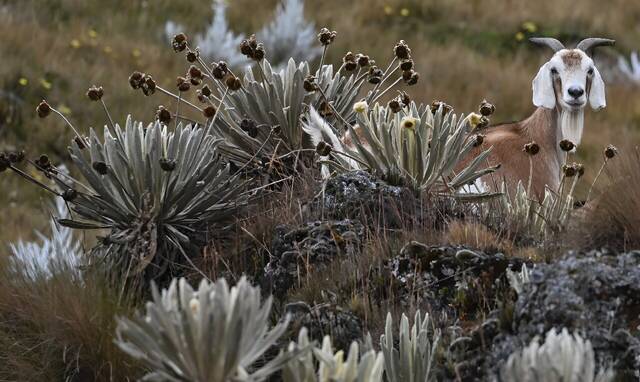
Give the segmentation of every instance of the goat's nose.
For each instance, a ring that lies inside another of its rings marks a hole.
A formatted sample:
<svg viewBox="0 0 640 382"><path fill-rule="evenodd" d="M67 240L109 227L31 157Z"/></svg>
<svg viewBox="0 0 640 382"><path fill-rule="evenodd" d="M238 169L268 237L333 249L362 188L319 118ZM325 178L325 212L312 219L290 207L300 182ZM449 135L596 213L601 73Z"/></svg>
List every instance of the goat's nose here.
<svg viewBox="0 0 640 382"><path fill-rule="evenodd" d="M584 89L581 87L573 86L568 89L569 96L570 95L575 98L578 98L584 94Z"/></svg>

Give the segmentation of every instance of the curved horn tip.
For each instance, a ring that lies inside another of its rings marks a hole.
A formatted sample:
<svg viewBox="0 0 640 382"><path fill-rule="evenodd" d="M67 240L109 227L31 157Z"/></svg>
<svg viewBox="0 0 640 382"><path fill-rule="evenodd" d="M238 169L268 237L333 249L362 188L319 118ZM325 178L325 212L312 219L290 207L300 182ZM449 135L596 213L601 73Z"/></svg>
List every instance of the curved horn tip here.
<svg viewBox="0 0 640 382"><path fill-rule="evenodd" d="M613 46L616 41L612 39L602 38L585 38L577 44L576 49L582 50L587 53L591 51L595 48L599 46Z"/></svg>
<svg viewBox="0 0 640 382"><path fill-rule="evenodd" d="M565 49L564 45L558 40L554 38L546 37L532 37L528 40L534 44L546 46L550 48L556 52L560 50Z"/></svg>

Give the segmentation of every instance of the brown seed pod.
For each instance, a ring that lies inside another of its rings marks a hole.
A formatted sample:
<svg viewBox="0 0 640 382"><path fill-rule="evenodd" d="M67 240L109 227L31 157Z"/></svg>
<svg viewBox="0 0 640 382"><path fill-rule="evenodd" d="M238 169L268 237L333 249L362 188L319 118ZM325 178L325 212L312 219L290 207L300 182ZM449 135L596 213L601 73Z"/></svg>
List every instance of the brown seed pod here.
<svg viewBox="0 0 640 382"><path fill-rule="evenodd" d="M229 76L225 81L225 83L230 90L235 91L239 90L242 86L240 79L234 76Z"/></svg>
<svg viewBox="0 0 640 382"><path fill-rule="evenodd" d="M401 91L399 94L400 102L405 106L409 106L411 103L411 99L407 92Z"/></svg>
<svg viewBox="0 0 640 382"><path fill-rule="evenodd" d="M400 103L397 99L392 99L394 100L389 101L388 106L390 110L394 113L397 113L401 111L402 109L402 107Z"/></svg>
<svg viewBox="0 0 640 382"><path fill-rule="evenodd" d="M174 170L176 166L176 162L177 161L166 158L160 158L159 161L160 166L163 171L170 172Z"/></svg>
<svg viewBox="0 0 640 382"><path fill-rule="evenodd" d="M370 62L370 57L367 55L362 54L358 54L357 57L357 64L362 67L365 67L370 65L371 61Z"/></svg>
<svg viewBox="0 0 640 382"><path fill-rule="evenodd" d="M48 116L51 112L51 108L48 103L44 100L37 106L36 110L38 112L37 113L40 118L44 118Z"/></svg>
<svg viewBox="0 0 640 382"><path fill-rule="evenodd" d="M175 35L172 40L172 48L173 48L175 52L180 52L185 50L187 46L187 38L185 34L184 33L180 33L180 34Z"/></svg>
<svg viewBox="0 0 640 382"><path fill-rule="evenodd" d="M406 82L408 82L411 78L414 73L414 71L412 70L406 70L408 71L403 71L402 76L403 80Z"/></svg>
<svg viewBox="0 0 640 382"><path fill-rule="evenodd" d="M189 67L188 74L191 78L196 78L201 79L202 77L202 71L194 65L192 65Z"/></svg>
<svg viewBox="0 0 640 382"><path fill-rule="evenodd" d="M489 126L490 122L489 118L485 116L483 116L480 118L480 122L477 124L476 128L480 129L485 128Z"/></svg>
<svg viewBox="0 0 640 382"><path fill-rule="evenodd" d="M224 61L220 61L216 64L214 64L214 66L212 70L212 73L213 77L220 80L224 78L224 77L228 72L228 67L226 62Z"/></svg>
<svg viewBox="0 0 640 382"><path fill-rule="evenodd" d="M409 59L405 59L401 61L400 65L400 69L403 71L408 71L413 69L414 64L413 60Z"/></svg>
<svg viewBox="0 0 640 382"><path fill-rule="evenodd" d="M92 163L92 166L95 171L101 175L106 175L108 172L108 165L104 162L100 161L96 161Z"/></svg>
<svg viewBox="0 0 640 382"><path fill-rule="evenodd" d="M144 81L145 74L138 71L134 71L130 76L129 78L129 82L130 86L134 89L137 89L141 87Z"/></svg>
<svg viewBox="0 0 640 382"><path fill-rule="evenodd" d="M348 71L354 71L356 68L357 70L358 65L356 62L346 62L344 65L345 70Z"/></svg>
<svg viewBox="0 0 640 382"><path fill-rule="evenodd" d="M72 201L76 198L78 194L76 190L71 188L67 188L62 194L62 196L63 200L68 201Z"/></svg>
<svg viewBox="0 0 640 382"><path fill-rule="evenodd" d="M312 75L308 75L304 80L303 83L303 88L308 92L313 92L317 90L316 79L316 77Z"/></svg>
<svg viewBox="0 0 640 382"><path fill-rule="evenodd" d="M185 92L189 90L190 88L190 83L183 77L177 77L176 83L177 87L180 92Z"/></svg>
<svg viewBox="0 0 640 382"><path fill-rule="evenodd" d="M210 97L212 93L211 90L208 85L204 85L201 89L201 94L206 97Z"/></svg>
<svg viewBox="0 0 640 382"><path fill-rule="evenodd" d="M216 108L213 106L207 106L207 107L203 109L203 113L206 118L209 119L213 118L215 116L216 112Z"/></svg>
<svg viewBox="0 0 640 382"><path fill-rule="evenodd" d="M453 107L449 105L442 101L434 100L431 104L430 106L431 112L435 114L441 106L443 109L443 114L445 114L453 110Z"/></svg>
<svg viewBox="0 0 640 382"><path fill-rule="evenodd" d="M534 156L538 154L540 150L540 148L538 144L534 141L533 141L524 145L523 151L528 154L532 156Z"/></svg>
<svg viewBox="0 0 640 382"><path fill-rule="evenodd" d="M264 47L262 43L260 43L254 51L254 52L253 56L254 60L258 61L258 62L264 59L265 55L265 51Z"/></svg>
<svg viewBox="0 0 640 382"><path fill-rule="evenodd" d="M320 141L316 146L316 152L321 156L327 156L331 153L332 149L332 146L326 142L322 141Z"/></svg>
<svg viewBox="0 0 640 382"><path fill-rule="evenodd" d="M197 61L199 56L199 55L198 51L189 51L186 55L186 59L188 62L193 63Z"/></svg>
<svg viewBox="0 0 640 382"><path fill-rule="evenodd" d="M487 101L488 100L483 100L479 107L479 110L480 114L487 117L491 115L495 112L495 106Z"/></svg>
<svg viewBox="0 0 640 382"><path fill-rule="evenodd" d="M569 140L565 139L564 139L559 142L559 147L560 147L562 151L569 152L575 148L575 144Z"/></svg>
<svg viewBox="0 0 640 382"><path fill-rule="evenodd" d="M610 144L610 145L607 146L604 151L605 158L610 159L614 158L617 155L618 151L616 147Z"/></svg>
<svg viewBox="0 0 640 382"><path fill-rule="evenodd" d="M418 83L419 77L419 73L415 72L413 72L413 73L408 81L406 82L408 86L412 86Z"/></svg>
<svg viewBox="0 0 640 382"><path fill-rule="evenodd" d="M409 59L411 51L407 44L406 44L404 40L400 40L395 46L393 50L395 56L400 59Z"/></svg>
<svg viewBox="0 0 640 382"><path fill-rule="evenodd" d="M572 177L576 175L576 169L573 165L569 165L565 164L566 165L563 165L562 169L564 176L568 178Z"/></svg>
<svg viewBox="0 0 640 382"><path fill-rule="evenodd" d="M171 121L172 117L171 112L165 108L161 104L156 112L156 118L162 123L167 124Z"/></svg>
<svg viewBox="0 0 640 382"><path fill-rule="evenodd" d="M473 146L476 147L477 147L483 144L485 136L486 135L480 134L476 134L473 138Z"/></svg>
<svg viewBox="0 0 640 382"><path fill-rule="evenodd" d="M330 30L326 28L322 28L318 34L317 37L318 37L318 41L324 46L330 45L335 39L337 35L337 31L330 31Z"/></svg>
<svg viewBox="0 0 640 382"><path fill-rule="evenodd" d="M104 92L102 87L98 87L94 85L94 86L90 87L87 92L86 94L89 99L93 101L100 101L103 96Z"/></svg>

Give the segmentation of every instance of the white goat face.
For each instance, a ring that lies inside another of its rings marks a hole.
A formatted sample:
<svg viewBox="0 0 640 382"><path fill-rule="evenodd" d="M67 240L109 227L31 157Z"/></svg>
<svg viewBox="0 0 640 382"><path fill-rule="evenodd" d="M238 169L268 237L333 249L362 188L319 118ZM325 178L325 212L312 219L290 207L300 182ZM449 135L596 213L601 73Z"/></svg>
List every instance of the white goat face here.
<svg viewBox="0 0 640 382"><path fill-rule="evenodd" d="M588 101L594 110L603 109L606 105L604 83L592 59L584 51L577 49L563 49L556 52L552 58L542 66L533 81L533 102L535 106L550 109L559 106L566 111L578 111L583 109Z"/></svg>

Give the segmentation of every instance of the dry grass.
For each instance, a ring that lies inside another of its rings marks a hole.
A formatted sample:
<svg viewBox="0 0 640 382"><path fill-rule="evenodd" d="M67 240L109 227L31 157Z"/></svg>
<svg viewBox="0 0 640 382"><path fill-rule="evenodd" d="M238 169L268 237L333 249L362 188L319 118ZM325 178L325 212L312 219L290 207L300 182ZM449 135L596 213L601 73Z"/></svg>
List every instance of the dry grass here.
<svg viewBox="0 0 640 382"><path fill-rule="evenodd" d="M122 121L129 112L141 120L151 120L158 104L172 107L173 102L162 96L142 97L127 86L127 77L134 69L151 73L161 86L172 88L176 75L187 68L181 56L173 53L162 36L164 23L173 20L189 26L190 34L202 31L211 18L210 0L185 0L177 4L168 0L148 2L58 0L49 2L13 0L0 5L0 33L13 42L0 46L3 62L0 72L0 149L25 148L32 158L45 150L56 161L67 161L65 147L72 133L57 119L38 120L32 109L44 97L55 106L63 106L81 131L87 132L90 127L100 128L107 121L101 109L84 98L84 92L92 83L105 85L105 100L116 120ZM601 35L618 39L617 49L624 53L638 47L640 5L619 0L605 6L595 0L579 2L543 0L532 3L497 0L440 2L409 0L358 1L346 7L337 0L307 3L307 14L319 27L326 25L339 32L339 38L329 51L329 61L338 62L346 50L364 51L382 63L387 61L392 46L399 39L408 40L421 75L420 84L410 89L414 98L428 102L434 99L442 99L455 106L459 112L473 110L483 97L498 105L493 122L521 119L532 112L530 82L539 66L550 54L515 38L525 21L533 21L539 34L549 34L572 40L588 35ZM608 110L587 115L585 139L578 158L587 165L587 178L593 178L599 164L599 152L606 143L618 144L640 139L640 98L635 96L639 89L611 82L608 87ZM21 190L15 195L0 194L2 211L13 202L18 223L0 233L0 242L28 235L32 228L46 225L45 219L39 222L39 203L33 192L22 192L27 186L4 175L0 179L0 188ZM277 1L235 0L230 3L228 15L235 31L247 34L259 29L273 10ZM616 58L612 49L602 49L599 57L604 64ZM29 82L23 86L18 82L24 78Z"/></svg>
<svg viewBox="0 0 640 382"><path fill-rule="evenodd" d="M97 277L87 273L82 281L69 270L58 268L54 277L48 280L44 277L33 281L20 272L14 272L9 269L7 261L3 259L0 263L0 380L40 381L49 380L91 381L132 380L141 372L128 356L124 355L112 341L116 315L129 314L131 304L128 298L119 296L119 292L109 287Z"/></svg>
<svg viewBox="0 0 640 382"><path fill-rule="evenodd" d="M622 155L611 160L605 168L605 177L609 178L609 182L603 182L605 186L600 186L594 203L585 207L586 210L582 220L575 223L579 228L574 236L573 241L583 248L599 248L603 247L623 251L640 248L640 149L636 147L622 150Z"/></svg>

